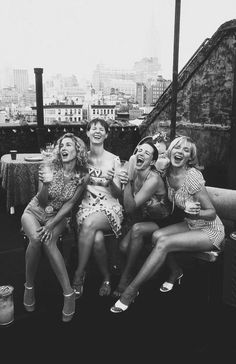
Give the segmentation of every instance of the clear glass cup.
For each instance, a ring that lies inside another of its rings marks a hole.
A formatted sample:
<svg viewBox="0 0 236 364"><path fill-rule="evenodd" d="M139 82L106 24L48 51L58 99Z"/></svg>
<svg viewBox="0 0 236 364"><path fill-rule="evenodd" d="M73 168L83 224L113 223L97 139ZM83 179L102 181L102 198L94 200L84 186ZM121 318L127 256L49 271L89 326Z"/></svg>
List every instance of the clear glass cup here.
<svg viewBox="0 0 236 364"><path fill-rule="evenodd" d="M118 173L120 174L118 175L126 175L126 174L128 175L129 162L126 160L120 160L120 164ZM123 183L122 185L122 189L124 189L125 185Z"/></svg>
<svg viewBox="0 0 236 364"><path fill-rule="evenodd" d="M191 198L185 201L185 213L193 216L198 214L198 211L194 212L195 211L191 210L197 207L198 207L199 203L195 198Z"/></svg>
<svg viewBox="0 0 236 364"><path fill-rule="evenodd" d="M14 311L13 292L14 288L11 286L1 286L0 289L0 325L7 325L13 322L14 320Z"/></svg>
<svg viewBox="0 0 236 364"><path fill-rule="evenodd" d="M54 169L52 161L53 161L54 155L54 150L53 145L47 143L45 148L41 148L40 150L41 156L42 154L43 161L40 168L44 175L43 174L43 179L44 183L48 183L52 181L53 177L53 173Z"/></svg>

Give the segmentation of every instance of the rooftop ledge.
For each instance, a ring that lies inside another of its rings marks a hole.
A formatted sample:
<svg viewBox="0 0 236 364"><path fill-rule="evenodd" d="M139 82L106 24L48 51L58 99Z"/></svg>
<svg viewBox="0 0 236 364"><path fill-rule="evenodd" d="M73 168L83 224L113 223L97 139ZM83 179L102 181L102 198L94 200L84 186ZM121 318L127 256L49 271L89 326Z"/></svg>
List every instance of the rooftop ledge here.
<svg viewBox="0 0 236 364"><path fill-rule="evenodd" d="M194 123L186 122L180 121L182 122L176 122L176 128L180 128L183 127L190 129L207 130L216 130L227 131L231 129L231 126L229 125L224 125L209 123ZM164 127L170 127L171 123L170 119L165 121L162 121L158 122L158 125Z"/></svg>

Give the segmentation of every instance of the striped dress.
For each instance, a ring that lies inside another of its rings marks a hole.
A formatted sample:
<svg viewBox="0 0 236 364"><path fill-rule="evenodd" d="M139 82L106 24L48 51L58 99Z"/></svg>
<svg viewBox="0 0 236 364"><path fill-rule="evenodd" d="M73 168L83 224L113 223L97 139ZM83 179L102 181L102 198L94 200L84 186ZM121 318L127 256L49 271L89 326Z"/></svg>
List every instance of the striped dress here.
<svg viewBox="0 0 236 364"><path fill-rule="evenodd" d="M173 203L173 207L176 206L179 208L184 210L186 201L193 199L193 195L201 190L204 185L205 185L205 181L201 172L195 168L189 168L186 174L184 182L181 187L176 190L170 186L167 176L166 178L168 190L168 196L169 200ZM212 243L217 249L221 250L223 247L223 243L225 235L224 226L222 222L218 216L214 220L194 219L190 219L186 217L185 220L190 230L201 230L206 233Z"/></svg>

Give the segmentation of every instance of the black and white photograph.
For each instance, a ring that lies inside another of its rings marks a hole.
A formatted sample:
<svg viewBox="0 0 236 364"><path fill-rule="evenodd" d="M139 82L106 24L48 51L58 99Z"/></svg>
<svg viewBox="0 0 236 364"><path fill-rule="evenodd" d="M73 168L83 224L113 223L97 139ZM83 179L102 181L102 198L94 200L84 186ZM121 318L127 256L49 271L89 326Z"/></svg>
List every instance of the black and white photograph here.
<svg viewBox="0 0 236 364"><path fill-rule="evenodd" d="M236 353L235 341L236 311L236 0L117 0L8 0L1 3L0 109L0 327L1 357L9 361L37 362L77 361L81 363L190 363L231 363Z"/></svg>

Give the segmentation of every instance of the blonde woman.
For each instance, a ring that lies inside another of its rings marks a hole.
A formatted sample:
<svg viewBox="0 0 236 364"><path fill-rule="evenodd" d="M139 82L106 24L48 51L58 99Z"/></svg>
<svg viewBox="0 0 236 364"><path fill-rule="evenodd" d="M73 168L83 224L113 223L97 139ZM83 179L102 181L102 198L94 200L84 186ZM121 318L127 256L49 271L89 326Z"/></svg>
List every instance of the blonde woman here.
<svg viewBox="0 0 236 364"><path fill-rule="evenodd" d="M57 142L54 152L55 157L52 162L54 172L50 175L41 170L39 176L39 182L38 193L30 202L25 209L21 218L22 227L29 240L25 256L26 266L26 278L24 296L24 307L29 312L34 311L36 306L34 281L41 255L42 247L47 256L54 272L62 288L64 299L64 304L62 312L62 318L63 322L67 322L71 320L75 311L75 294L70 283L64 260L57 246L57 241L59 236L67 226L67 217L72 208L82 195L83 192L89 179L87 164L87 151L85 145L82 140L71 133L66 133Z"/></svg>
<svg viewBox="0 0 236 364"><path fill-rule="evenodd" d="M136 297L141 286L149 279L158 272L167 258L168 254L176 252L190 251L197 252L213 250L221 250L225 234L223 225L216 212L205 187L205 182L201 172L194 167L197 160L197 155L196 146L192 139L185 136L176 138L172 141L168 149L167 154L170 160L170 164L166 175L168 191L168 198L173 204L186 211L186 217L183 222L165 227L154 232L152 237L153 245L153 249L136 276L125 290L119 299L111 309L112 313L120 313L126 310ZM180 267L176 267L175 271L171 273L171 282L172 286L182 274Z"/></svg>

